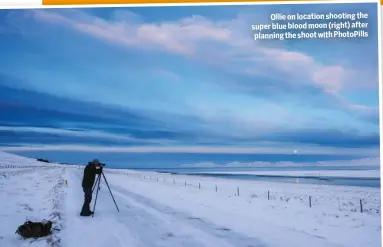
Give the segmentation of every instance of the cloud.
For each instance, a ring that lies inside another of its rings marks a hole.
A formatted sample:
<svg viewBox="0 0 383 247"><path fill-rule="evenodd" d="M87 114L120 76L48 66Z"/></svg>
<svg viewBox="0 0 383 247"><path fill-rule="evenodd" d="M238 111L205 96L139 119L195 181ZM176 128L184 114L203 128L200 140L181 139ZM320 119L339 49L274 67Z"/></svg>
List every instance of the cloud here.
<svg viewBox="0 0 383 247"><path fill-rule="evenodd" d="M154 145L158 145L158 140L154 141L147 139L139 139L131 137L128 135L117 135L100 131L81 130L59 129L43 128L11 127L0 127L0 134L1 137L0 146L7 146L11 145L16 146L26 146L35 145L39 146L60 145L70 145L75 144L75 145L104 146L108 146L112 145L117 146L132 146L130 145L144 146L148 144ZM167 140L164 140L160 143L167 144Z"/></svg>
<svg viewBox="0 0 383 247"><path fill-rule="evenodd" d="M59 137L70 137L85 138L92 139L90 138L100 139L115 140L116 142L121 141L133 141L137 143L142 141L140 139L136 139L128 136L119 135L100 131L85 130L77 129L62 129L52 128L30 127L12 127L0 126L0 132L3 133L9 132L16 133L22 133L20 134L27 133L38 134L37 138L47 135Z"/></svg>
<svg viewBox="0 0 383 247"><path fill-rule="evenodd" d="M380 143L380 136L378 131L374 134L370 134L364 135L355 130L322 129L315 129L305 128L307 129L302 129L290 131L285 130L281 131L276 130L273 133L267 134L267 140L271 141L299 143L304 144L313 144L322 146L343 147L374 147L378 148Z"/></svg>
<svg viewBox="0 0 383 247"><path fill-rule="evenodd" d="M180 54L192 55L196 48L196 42L205 41L219 41L228 40L231 32L224 27L220 28L215 27L209 20L203 17L197 16L182 19L178 22L165 22L158 24L132 22L130 19L120 18L122 16L131 15L138 16L128 11L118 11L117 18L110 21L94 16L88 14L80 10L65 10L61 13L44 10L33 10L26 15L30 18L30 14L36 20L68 27L92 36L112 43L130 47L158 49Z"/></svg>
<svg viewBox="0 0 383 247"><path fill-rule="evenodd" d="M21 139L14 139L7 144L27 145L27 140L33 145L43 145L48 148L66 148L78 144L82 150L87 143L93 147L99 140L110 146L119 146L118 150L125 150L123 146L134 146L127 150L150 150L136 146L167 143L163 150L199 150L203 152L218 150L232 152L227 146L236 146L242 152L246 150L260 152L265 142L269 142L267 148L289 153L289 147L300 148L307 145L309 149L332 148L355 148L351 152L361 152L365 149L375 150L379 144L378 132L373 127L378 124L378 108L354 103L343 96L344 92L367 89L378 87L376 74L349 66L336 60L330 62L311 55L320 52L300 51L284 45L252 41L249 27L257 13L237 15L233 18L222 19L197 15L182 18L147 22L144 17L123 9L99 17L81 9L19 10L8 16L12 25L20 29L25 40L42 40L45 34L53 35L57 32L72 36L74 42L80 41L73 52L78 59L71 57L62 43L44 51L40 66L61 56L54 53L56 49L65 54L65 58L70 62L83 64L74 68L87 68L83 75L73 75L71 67L58 66L59 79L53 71L42 73L23 73L24 79L16 80L0 74L0 99L0 124L11 126L27 126L44 127L33 133L14 129L3 132L4 136L15 134ZM129 54L150 54L150 59L143 57L144 63L153 58L158 64L166 62L166 66L155 67L148 61L142 76L132 75L134 68L127 73L125 69L136 62L136 57L132 56L131 60L114 59L125 55L124 50ZM31 93L34 84L39 84L40 90L80 98L82 100L71 100L41 93ZM111 68L107 73L94 72L102 65L101 59L106 59L104 64ZM94 102L84 102L92 99L99 100L100 94L106 102L120 105L104 105ZM96 41L83 52L80 43L85 36L85 41ZM179 69L178 61L192 61L193 66ZM101 45L105 53L97 53L94 45ZM47 90L52 81L62 85ZM79 136L74 129L82 129L86 137ZM187 82L169 85L163 83L168 81ZM71 143L69 136L75 136L79 138ZM104 56L111 50L116 53ZM185 149L189 145L198 147ZM20 88L28 88L28 93ZM12 114L16 109L20 114ZM52 147L55 142L61 145ZM115 48L109 50L105 45ZM70 49L75 47L68 44Z"/></svg>
<svg viewBox="0 0 383 247"><path fill-rule="evenodd" d="M188 153L211 154L254 154L271 155L275 154L292 156L297 155L299 158L299 155L293 153L293 150L285 147L270 147L248 148L223 147L217 146L153 146L149 145L145 146L137 146L133 145L129 146L103 146L71 145L40 145L26 144L23 146L0 146L0 150L5 152L34 151L74 151L85 152L128 153ZM309 147L307 147L301 155L332 155L332 159L337 156L376 156L379 155L379 151L375 149L358 149L357 155L355 154L355 149L341 148Z"/></svg>
<svg viewBox="0 0 383 247"><path fill-rule="evenodd" d="M4 126L0 128L3 140L1 145L10 144L22 144L27 141L33 145L72 144L79 143L93 145L150 145L148 144L177 146L189 145L222 146L261 147L266 142L272 142L273 146L283 145L294 146L298 144L337 147L373 148L379 146L379 130L365 133L356 131L350 127L338 130L327 125L315 128L319 123L315 123L314 117L307 123L306 118L296 114L291 115L285 108L275 104L263 104L264 110L259 110L255 115L251 108L244 110L244 105L239 113L238 109L241 105L226 108L226 112L220 112L214 109L210 110L202 102L197 110L199 116L194 116L192 112L187 112L183 114L172 114L165 111L148 111L136 110L104 105L94 102L93 103L56 97L48 94L0 86L0 124Z"/></svg>
<svg viewBox="0 0 383 247"><path fill-rule="evenodd" d="M182 81L182 77L176 73L172 71L163 69L152 69L151 72L155 75L165 79L165 80L173 82L180 82Z"/></svg>
<svg viewBox="0 0 383 247"><path fill-rule="evenodd" d="M23 126L48 127L48 125L52 125L56 127L61 127L58 123L67 123L74 122L80 124L87 124L95 126L98 124L108 125L112 124L131 124L145 126L152 125L155 121L147 116L143 116L140 112L136 112L128 108L124 108L116 106L106 105L101 102L92 102L72 99L35 91L31 89L22 89L23 84L27 84L24 80L12 79L9 77L3 77L0 73L0 112L0 122L14 122L16 126ZM1 85L4 81L3 78L10 78L5 85ZM12 81L16 85L12 86Z"/></svg>
<svg viewBox="0 0 383 247"><path fill-rule="evenodd" d="M309 55L302 52L285 50L281 48L268 46L263 43L253 41L247 27L254 22L254 16L239 14L235 19L221 20L213 20L206 17L196 15L182 18L177 20L145 23L143 18L132 12L126 10L115 12L110 20L98 17L81 10L71 10L67 9L58 11L48 10L30 10L23 17L32 18L37 21L69 28L111 44L129 48L140 49L158 52L167 52L191 58L203 63L220 68L226 72L241 75L255 81L259 76L273 80L275 84L261 86L254 83L245 84L240 81L232 81L238 86L230 86L230 91L234 88L253 90L257 87L257 91L263 90L284 93L286 88L293 92L296 88L301 88L300 91L315 92L324 97L323 101L330 98L333 103L330 108L336 107L354 112L377 111L373 109L348 102L340 93L349 90L359 90L365 88L378 87L375 75L369 71L361 71L357 69L346 67L340 64L326 65ZM175 78L174 74L167 74Z"/></svg>
<svg viewBox="0 0 383 247"><path fill-rule="evenodd" d="M181 167L188 168L196 168L201 167L210 168L208 167L215 168L230 168L241 167L241 168L245 167L249 168L264 167L298 167L302 168L307 167L343 167L341 166L350 167L358 167L363 166L380 168L380 157L372 157L370 158L366 158L346 160L319 161L315 162L292 162L288 161L270 162L264 162L260 161L252 162L232 162L224 164L219 164L212 162L206 162L191 164L182 164Z"/></svg>
<svg viewBox="0 0 383 247"><path fill-rule="evenodd" d="M30 15L36 20L48 23L60 25L71 28L99 39L115 44L142 49L152 49L195 57L200 56L207 57L223 54L229 61L225 60L230 64L239 61L263 61L276 70L298 76L306 76L313 82L331 91L339 91L352 77L346 78L346 74L351 72L340 65L328 66L322 65L309 55L299 52L289 51L277 48L271 48L256 43L248 37L248 33L243 33L243 26L247 26L251 17L239 15L236 19L215 21L202 16L193 16L180 19L176 21L165 21L157 23L137 23L123 18L107 20L94 16L80 10L64 10L60 12L56 12L45 10L31 10ZM118 15L137 15L128 11L118 11ZM227 53L220 49L223 45L228 49ZM207 50L218 44L218 49ZM366 83L357 83L362 87ZM204 53L209 51L209 56ZM209 46L209 42L214 45Z"/></svg>

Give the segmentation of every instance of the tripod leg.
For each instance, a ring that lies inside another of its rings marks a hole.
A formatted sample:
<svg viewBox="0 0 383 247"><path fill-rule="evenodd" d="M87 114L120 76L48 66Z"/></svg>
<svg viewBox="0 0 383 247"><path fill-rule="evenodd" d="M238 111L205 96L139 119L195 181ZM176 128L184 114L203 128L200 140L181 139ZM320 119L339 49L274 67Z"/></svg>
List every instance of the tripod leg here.
<svg viewBox="0 0 383 247"><path fill-rule="evenodd" d="M106 178L103 172L102 173L102 174L108 188L113 200L118 212L119 212L119 209L112 193Z"/></svg>
<svg viewBox="0 0 383 247"><path fill-rule="evenodd" d="M96 204L99 190L98 187L99 189L101 178L100 180L100 175L98 181L97 186L97 190L94 204L93 213L92 217L94 217L95 210L96 208Z"/></svg>
<svg viewBox="0 0 383 247"><path fill-rule="evenodd" d="M92 190L92 194L94 190L94 189L98 183L98 181L100 178L100 176L97 176L97 178L94 184Z"/></svg>

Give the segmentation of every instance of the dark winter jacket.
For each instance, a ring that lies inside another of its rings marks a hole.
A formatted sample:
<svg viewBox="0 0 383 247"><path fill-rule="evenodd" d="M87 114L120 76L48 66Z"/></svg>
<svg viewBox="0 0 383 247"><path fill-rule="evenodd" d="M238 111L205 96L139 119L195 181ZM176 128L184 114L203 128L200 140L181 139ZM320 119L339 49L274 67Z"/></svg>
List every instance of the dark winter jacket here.
<svg viewBox="0 0 383 247"><path fill-rule="evenodd" d="M87 166L85 167L83 176L82 187L85 188L92 188L94 183L96 174L100 174L102 172L102 168L96 169L96 166L93 164L89 162Z"/></svg>

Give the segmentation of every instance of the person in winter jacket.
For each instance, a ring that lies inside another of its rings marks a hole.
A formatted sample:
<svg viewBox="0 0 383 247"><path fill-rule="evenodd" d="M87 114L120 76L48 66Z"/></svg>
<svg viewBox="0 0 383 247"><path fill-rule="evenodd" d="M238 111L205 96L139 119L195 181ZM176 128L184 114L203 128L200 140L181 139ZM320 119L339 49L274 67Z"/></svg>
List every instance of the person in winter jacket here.
<svg viewBox="0 0 383 247"><path fill-rule="evenodd" d="M103 164L101 163L96 159L91 162L90 161L86 167L85 167L83 176L82 185L83 190L84 194L84 201L80 215L83 216L89 216L93 214L93 213L90 209L90 205L92 198L92 188L94 184L96 175L102 173L102 170Z"/></svg>

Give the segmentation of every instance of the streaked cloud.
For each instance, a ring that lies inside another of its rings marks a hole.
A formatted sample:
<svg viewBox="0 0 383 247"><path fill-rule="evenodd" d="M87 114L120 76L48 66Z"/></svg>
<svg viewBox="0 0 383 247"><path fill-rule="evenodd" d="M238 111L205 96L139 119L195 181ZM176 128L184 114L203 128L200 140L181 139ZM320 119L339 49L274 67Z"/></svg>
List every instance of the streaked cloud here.
<svg viewBox="0 0 383 247"><path fill-rule="evenodd" d="M267 155L272 154L282 154L294 155L294 150L282 147L277 148L272 146L268 147L250 148L221 147L199 146L177 146L173 147L169 146L138 146L116 147L103 147L91 146L69 145L31 145L30 144L23 146L11 147L0 147L1 151L9 152L32 151L68 151L106 153L184 153L207 154L263 154ZM355 149L339 148L308 147L307 147L299 151L299 155L330 155L339 156L344 155L351 156L355 156ZM366 149L358 149L358 156L375 156L379 154L376 150Z"/></svg>
<svg viewBox="0 0 383 247"><path fill-rule="evenodd" d="M3 57L0 61L0 144L7 150L94 150L117 152L150 152L289 153L293 150L316 154L323 153L330 154L345 153L375 154L379 148L377 30L372 21L369 30L372 36L362 41L344 40L340 42L324 40L309 41L255 42L251 37L251 24L265 22L269 13L282 11L280 6L266 5L228 8L216 6L196 7L163 7L160 15L150 8L113 9L57 9L4 11L0 24L13 32L2 32ZM333 7L341 11L357 10L370 13L370 20L377 19L374 4L340 4ZM330 5L284 5L288 12L317 10L327 12ZM355 97L358 92L363 96Z"/></svg>

